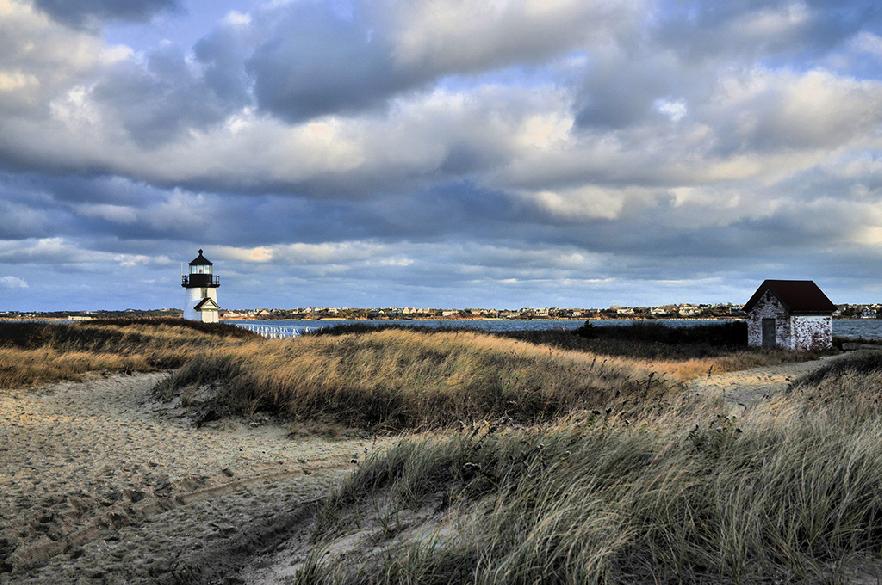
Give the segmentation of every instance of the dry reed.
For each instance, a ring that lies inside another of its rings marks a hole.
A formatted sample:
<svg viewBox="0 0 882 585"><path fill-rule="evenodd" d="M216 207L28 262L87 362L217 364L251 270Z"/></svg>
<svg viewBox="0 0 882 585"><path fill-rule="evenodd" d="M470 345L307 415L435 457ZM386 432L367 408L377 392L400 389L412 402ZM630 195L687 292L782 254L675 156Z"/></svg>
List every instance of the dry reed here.
<svg viewBox="0 0 882 585"><path fill-rule="evenodd" d="M179 367L187 360L213 346L232 346L254 337L243 330L225 326L207 326L176 320L154 320L150 321L101 321L71 324L53 324L6 322L0 323L0 387L24 387L62 380L78 380L88 373L96 371L118 372L147 371Z"/></svg>
<svg viewBox="0 0 882 585"><path fill-rule="evenodd" d="M315 551L298 575L297 584L473 583L478 584L590 583L818 583L871 582L882 573L882 410L878 405L882 375L877 368L868 373L849 369L830 371L820 386L808 380L741 420L720 416L709 404L628 425L619 417L582 415L535 429L494 430L492 424L455 434L413 437L367 461L341 486L322 512L315 535ZM358 542L354 535L366 535L371 510L383 510L384 526L422 510L421 525L372 532L341 558L339 542Z"/></svg>

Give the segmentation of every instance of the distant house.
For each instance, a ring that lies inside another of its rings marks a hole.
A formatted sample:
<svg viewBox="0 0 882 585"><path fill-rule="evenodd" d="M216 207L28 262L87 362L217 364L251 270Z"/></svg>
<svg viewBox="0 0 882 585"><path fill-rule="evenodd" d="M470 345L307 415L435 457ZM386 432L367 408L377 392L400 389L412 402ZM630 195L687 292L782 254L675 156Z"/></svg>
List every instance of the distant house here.
<svg viewBox="0 0 882 585"><path fill-rule="evenodd" d="M702 311L700 307L694 306L688 304L684 304L677 307L677 313L682 317L689 317L696 316L700 315Z"/></svg>
<svg viewBox="0 0 882 585"><path fill-rule="evenodd" d="M744 310L747 316L748 332L748 344L752 346L771 348L775 347L800 351L826 349L832 347L832 315L837 308L813 281L781 280L765 280L745 305Z"/></svg>

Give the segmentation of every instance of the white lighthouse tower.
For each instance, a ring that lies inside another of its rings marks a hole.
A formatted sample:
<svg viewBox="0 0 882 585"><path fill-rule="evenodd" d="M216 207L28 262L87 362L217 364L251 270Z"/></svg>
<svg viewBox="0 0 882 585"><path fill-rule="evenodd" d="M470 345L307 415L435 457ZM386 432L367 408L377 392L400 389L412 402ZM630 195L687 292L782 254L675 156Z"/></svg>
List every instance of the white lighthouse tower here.
<svg viewBox="0 0 882 585"><path fill-rule="evenodd" d="M186 301L184 307L184 319L200 321L208 323L217 323L219 319L218 315L219 309L217 291L220 285L218 277L213 275L213 264L203 256L203 250L199 249L198 256L189 263L189 274L182 276L181 286L186 290Z"/></svg>

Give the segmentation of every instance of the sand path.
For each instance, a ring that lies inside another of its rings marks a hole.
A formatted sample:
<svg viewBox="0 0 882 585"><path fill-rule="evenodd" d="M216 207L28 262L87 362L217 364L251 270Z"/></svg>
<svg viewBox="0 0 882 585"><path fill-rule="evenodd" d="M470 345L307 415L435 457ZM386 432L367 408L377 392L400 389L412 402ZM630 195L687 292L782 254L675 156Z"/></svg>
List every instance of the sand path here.
<svg viewBox="0 0 882 585"><path fill-rule="evenodd" d="M243 421L223 421L199 428L153 400L149 391L165 374L101 377L82 383L60 383L33 390L0 390L0 583L219 583L251 555L269 550L291 536L314 505L352 466L351 459L362 458L378 444L362 439L289 438L291 428L273 424L252 426Z"/></svg>
<svg viewBox="0 0 882 585"><path fill-rule="evenodd" d="M720 398L729 406L734 413L745 410L786 390L793 381L816 370L831 360L839 359L846 354L841 354L804 362L787 363L774 366L768 366L703 377L692 382L688 389L709 398Z"/></svg>

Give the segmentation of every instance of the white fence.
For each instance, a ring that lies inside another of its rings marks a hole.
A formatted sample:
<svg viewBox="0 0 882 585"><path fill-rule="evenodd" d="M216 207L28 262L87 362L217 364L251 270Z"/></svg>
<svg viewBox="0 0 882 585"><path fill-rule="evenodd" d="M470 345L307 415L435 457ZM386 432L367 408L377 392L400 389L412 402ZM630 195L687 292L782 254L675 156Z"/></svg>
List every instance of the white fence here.
<svg viewBox="0 0 882 585"><path fill-rule="evenodd" d="M253 332L266 338L275 339L292 338L311 331L311 327L281 326L265 325L261 324L239 323L231 323L231 324Z"/></svg>

